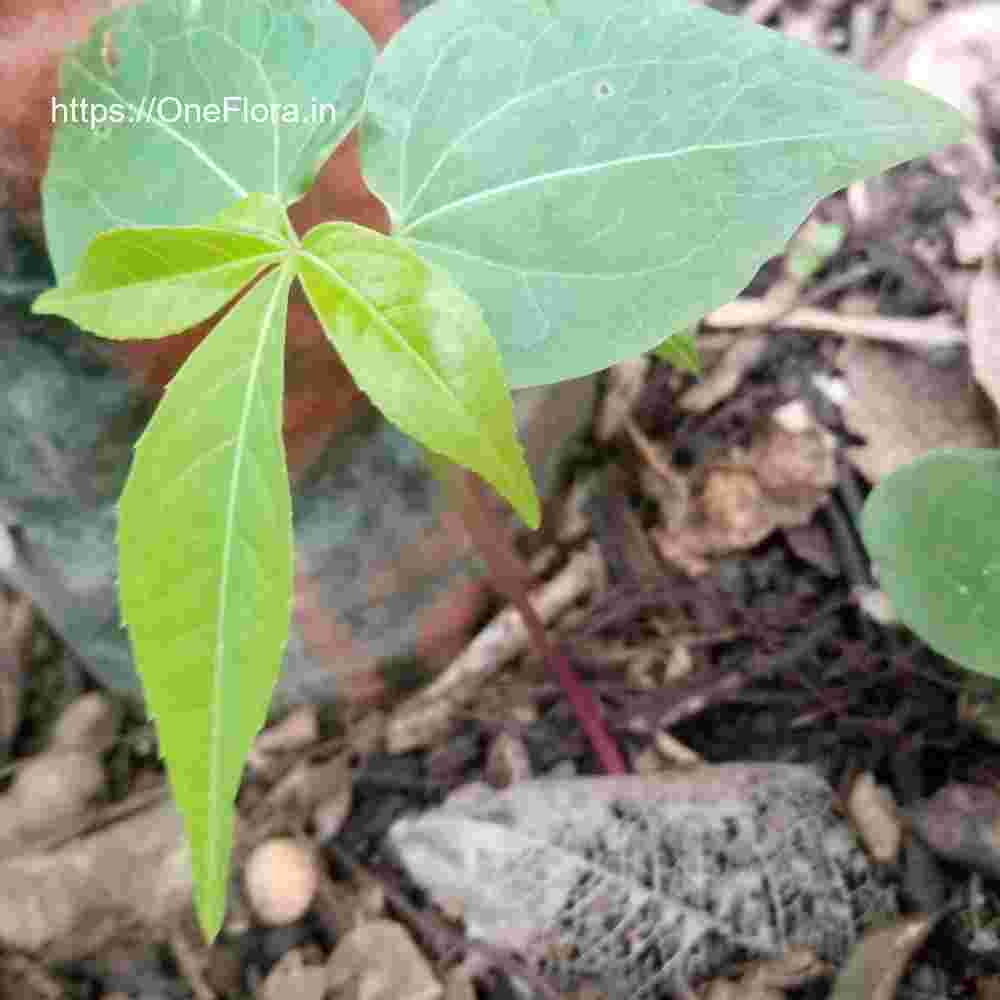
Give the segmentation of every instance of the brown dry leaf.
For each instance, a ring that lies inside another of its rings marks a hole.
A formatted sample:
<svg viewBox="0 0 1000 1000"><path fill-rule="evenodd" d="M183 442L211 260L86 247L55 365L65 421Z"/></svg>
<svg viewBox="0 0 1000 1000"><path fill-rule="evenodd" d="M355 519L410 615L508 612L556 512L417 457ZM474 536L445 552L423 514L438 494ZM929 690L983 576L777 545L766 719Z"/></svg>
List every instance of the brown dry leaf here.
<svg viewBox="0 0 1000 1000"><path fill-rule="evenodd" d="M956 107L979 126L979 134L969 136L965 142L931 153L930 163L945 172L958 174L964 184L983 188L993 173L992 153L984 135L997 126L996 111L1000 90L1000 7L992 1L960 5L930 18L914 31L906 32L878 58L874 68L883 76L902 80L939 97Z"/></svg>
<svg viewBox="0 0 1000 1000"><path fill-rule="evenodd" d="M488 750L484 773L485 780L495 788L504 788L521 781L529 780L532 776L532 767L529 755L523 740L519 737L507 732L500 732L493 740Z"/></svg>
<svg viewBox="0 0 1000 1000"><path fill-rule="evenodd" d="M306 965L300 951L294 948L285 954L273 968L257 992L257 1000L324 1000L327 990L327 972L324 965Z"/></svg>
<svg viewBox="0 0 1000 1000"><path fill-rule="evenodd" d="M967 331L969 340L971 364L976 379L989 396L995 408L1000 412L1000 322L1000 269L994 254L989 254L972 284L967 305Z"/></svg>
<svg viewBox="0 0 1000 1000"><path fill-rule="evenodd" d="M95 691L82 696L70 704L62 713L54 726L50 742L50 749L90 751L94 753L102 753L110 749L117 737L118 719L113 704L103 693Z"/></svg>
<svg viewBox="0 0 1000 1000"><path fill-rule="evenodd" d="M788 416L768 421L746 454L734 450L729 461L694 470L691 478L703 477L703 484L690 503L688 522L672 529L664 525L651 532L662 557L692 575L699 575L707 569L702 557L754 547L779 527L806 526L836 483L836 444L833 436L810 421L802 432L789 431L782 423L788 423Z"/></svg>
<svg viewBox="0 0 1000 1000"><path fill-rule="evenodd" d="M864 772L854 780L847 798L847 810L872 858L881 863L893 863L897 860L902 838L902 829L896 813L895 803L890 792L883 786L878 785L870 772Z"/></svg>
<svg viewBox="0 0 1000 1000"><path fill-rule="evenodd" d="M707 412L734 392L750 369L759 361L767 346L767 336L762 333L740 337L723 355L713 368L704 375L702 379L683 394L677 404L684 410L697 413Z"/></svg>
<svg viewBox="0 0 1000 1000"><path fill-rule="evenodd" d="M27 656L33 628L33 607L29 598L19 594L6 595L0 589L0 748L6 753L15 735L19 721L19 712L21 681L27 665Z"/></svg>
<svg viewBox="0 0 1000 1000"><path fill-rule="evenodd" d="M105 774L101 763L92 751L76 750L54 750L20 761L11 789L0 800L0 856L16 852L29 841L54 834L81 814L105 785Z"/></svg>
<svg viewBox="0 0 1000 1000"><path fill-rule="evenodd" d="M927 21L895 50L886 53L877 67L883 75L896 76L946 101L979 124L982 118L982 106L989 90L1000 86L1000 8L993 2L970 3L945 12Z"/></svg>
<svg viewBox="0 0 1000 1000"><path fill-rule="evenodd" d="M995 975L976 978L976 996L977 1000L1000 1000L1000 976Z"/></svg>
<svg viewBox="0 0 1000 1000"><path fill-rule="evenodd" d="M468 934L517 951L563 991L593 985L613 1000L626 1000L658 990L683 990L693 979L724 974L738 957L776 957L795 947L814 949L820 961L842 960L858 936L857 919L894 908L892 894L878 883L849 825L837 814L831 789L812 769L791 765L731 765L698 767L654 778L638 777L547 779L523 782L499 793L482 785L466 786L439 808L393 824L387 841L415 880L436 899L462 898ZM781 900L781 912L775 912L768 900Z"/></svg>
<svg viewBox="0 0 1000 1000"><path fill-rule="evenodd" d="M893 1000L900 981L914 955L925 942L932 925L931 917L920 915L898 919L889 926L867 932L861 942L855 947L847 964L837 978L829 1000Z"/></svg>
<svg viewBox="0 0 1000 1000"><path fill-rule="evenodd" d="M302 750L319 740L319 726L318 711L315 705L304 705L292 710L279 722L264 730L255 741L252 752L259 755Z"/></svg>
<svg viewBox="0 0 1000 1000"><path fill-rule="evenodd" d="M188 855L182 837L181 822L172 804L164 803L50 853L27 853L0 861L0 942L8 947L29 952L45 951L48 960L66 960L82 957L99 947L105 935L111 936L125 923L135 922L153 927L162 926L190 905L192 887Z"/></svg>
<svg viewBox="0 0 1000 1000"><path fill-rule="evenodd" d="M785 527L783 533L790 549L797 557L829 578L837 578L841 571L838 557L832 543L829 532L813 518L807 525Z"/></svg>
<svg viewBox="0 0 1000 1000"><path fill-rule="evenodd" d="M947 367L934 367L913 353L880 345L848 341L839 352L837 363L850 390L842 408L845 422L852 431L866 440L866 445L847 449L849 459L870 482L875 483L899 467L938 447L995 447L996 435L987 418L986 410L965 364L961 363Z"/></svg>
<svg viewBox="0 0 1000 1000"><path fill-rule="evenodd" d="M404 927L391 920L377 920L356 927L341 939L326 965L327 983L337 1000L440 1000L444 992L423 954Z"/></svg>
<svg viewBox="0 0 1000 1000"><path fill-rule="evenodd" d="M947 860L965 865L993 878L1000 878L1000 794L992 788L976 785L955 783L945 786L929 799L923 800L904 812L913 830L933 851Z"/></svg>
<svg viewBox="0 0 1000 1000"><path fill-rule="evenodd" d="M1000 213L997 209L998 192L994 190L985 195L968 188L962 191L962 198L970 212L970 216L953 219L950 225L955 259L962 265L973 265L986 258L995 247L1000 246Z"/></svg>
<svg viewBox="0 0 1000 1000"><path fill-rule="evenodd" d="M463 966L459 965L451 969L445 978L443 1000L477 1000L477 994L470 975Z"/></svg>
<svg viewBox="0 0 1000 1000"><path fill-rule="evenodd" d="M0 997L11 1000L64 1000L65 994L63 986L47 972L43 964L27 956L10 954L0 958Z"/></svg>
<svg viewBox="0 0 1000 1000"><path fill-rule="evenodd" d="M652 364L650 358L645 355L612 366L608 371L607 390L593 431L598 441L607 442L617 435L624 427L632 412L645 385L647 375Z"/></svg>
<svg viewBox="0 0 1000 1000"><path fill-rule="evenodd" d="M828 963L818 960L814 952L807 948L792 948L779 957L750 963L736 980L716 980L709 989L706 1000L785 1000L785 991L803 986L810 981L819 977L829 975L831 967Z"/></svg>

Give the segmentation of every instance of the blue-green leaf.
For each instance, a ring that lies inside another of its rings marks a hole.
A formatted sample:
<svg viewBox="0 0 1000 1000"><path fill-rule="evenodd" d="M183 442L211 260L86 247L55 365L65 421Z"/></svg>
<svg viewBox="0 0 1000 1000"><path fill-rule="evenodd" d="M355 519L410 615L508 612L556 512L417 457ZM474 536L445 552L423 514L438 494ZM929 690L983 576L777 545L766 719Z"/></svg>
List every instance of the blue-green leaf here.
<svg viewBox="0 0 1000 1000"><path fill-rule="evenodd" d="M967 668L1000 677L1000 629L997 624L1000 607L1000 451L989 449L941 449L900 468L881 481L868 498L862 514L862 532L867 549L878 570L880 584L905 623L932 647Z"/></svg>
<svg viewBox="0 0 1000 1000"><path fill-rule="evenodd" d="M818 199L856 180L961 138L968 126L952 107L911 87L883 80L770 30L686 0L612 0L606 3L560 3L545 10L537 0L440 0L409 22L381 53L373 76L362 134L362 169L372 190L388 204L395 234L451 275L483 309L514 388L580 376L651 349L669 333L685 329L741 291L764 261L779 251Z"/></svg>
<svg viewBox="0 0 1000 1000"><path fill-rule="evenodd" d="M65 57L50 162L43 189L47 243L60 283L75 269L84 250L100 231L121 226L199 224L228 204L253 192L267 192L285 206L302 195L319 167L357 121L374 57L374 45L364 29L334 0L244 0L237 4L206 0L148 0L97 20L88 41ZM124 119L95 123L94 115Z"/></svg>

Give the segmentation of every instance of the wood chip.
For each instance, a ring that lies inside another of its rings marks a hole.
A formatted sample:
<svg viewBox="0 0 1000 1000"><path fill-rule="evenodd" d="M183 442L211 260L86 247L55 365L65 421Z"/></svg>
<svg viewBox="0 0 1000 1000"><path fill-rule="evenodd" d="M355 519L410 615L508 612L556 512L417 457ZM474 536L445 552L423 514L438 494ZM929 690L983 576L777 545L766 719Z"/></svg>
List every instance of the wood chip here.
<svg viewBox="0 0 1000 1000"><path fill-rule="evenodd" d="M452 716L458 708L474 695L477 688L528 647L528 630L516 609L509 606L482 630L455 661L428 687L403 704L389 719L386 729L386 744L391 753L402 753L431 743L448 729ZM529 599L544 624L551 622L578 600L591 592L600 581L602 565L599 551L591 544L585 549L574 555L564 569L553 579L539 588Z"/></svg>

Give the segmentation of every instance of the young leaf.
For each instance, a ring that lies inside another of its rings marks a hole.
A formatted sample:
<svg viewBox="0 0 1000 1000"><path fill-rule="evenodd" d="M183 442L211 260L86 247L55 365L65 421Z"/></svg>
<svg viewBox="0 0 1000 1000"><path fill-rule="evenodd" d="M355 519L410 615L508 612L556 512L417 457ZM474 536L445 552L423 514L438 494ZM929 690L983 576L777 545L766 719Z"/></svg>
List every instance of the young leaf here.
<svg viewBox="0 0 1000 1000"><path fill-rule="evenodd" d="M703 370L695 336L685 332L680 332L669 337L658 346L653 352L656 356L672 365L678 369L699 376Z"/></svg>
<svg viewBox="0 0 1000 1000"><path fill-rule="evenodd" d="M395 234L448 273L483 307L514 388L580 376L651 349L668 333L688 328L708 311L737 295L765 260L779 251L818 199L853 181L963 137L964 121L948 104L904 85L878 79L778 33L686 0L612 0L605 4L565 3L543 12L537 0L441 0L408 22L380 56L373 76L362 134L362 169L371 189L388 204Z"/></svg>
<svg viewBox="0 0 1000 1000"><path fill-rule="evenodd" d="M357 121L374 57L374 45L364 29L337 3L312 0L244 0L239 5L189 0L148 0L97 20L89 39L64 59L59 103L53 111L57 125L43 191L48 246L60 284L76 268L82 252L100 231L121 226L195 224L252 191L267 191L285 206L302 195L319 167Z"/></svg>
<svg viewBox="0 0 1000 1000"><path fill-rule="evenodd" d="M312 229L303 240L299 271L306 293L329 337L357 383L388 419L429 449L479 473L496 487L533 529L540 519L537 497L516 432L512 403L504 378L499 353L478 308L438 270L429 266L400 242L349 223L327 223Z"/></svg>
<svg viewBox="0 0 1000 1000"><path fill-rule="evenodd" d="M137 446L133 466L121 500L119 534L121 604L177 802L183 814L191 850L199 917L207 937L214 937L222 922L233 826L233 805L246 753L265 719L289 629L292 579L291 505L282 434L284 339L291 264L264 276L195 351L176 375Z"/></svg>
<svg viewBox="0 0 1000 1000"><path fill-rule="evenodd" d="M44 293L33 303L33 312L62 314L83 328L110 339L153 339L182 331L214 313L269 265L278 261L288 248L288 238L283 229L284 210L272 199L255 194L235 204L204 226L115 229L99 234L89 246L78 270L65 283Z"/></svg>
<svg viewBox="0 0 1000 1000"><path fill-rule="evenodd" d="M1000 677L1000 630L996 626L1000 597L1000 451L989 449L943 449L932 452L890 474L869 495L862 514L862 534L872 560L877 564L879 581L904 622L933 648L968 668Z"/></svg>

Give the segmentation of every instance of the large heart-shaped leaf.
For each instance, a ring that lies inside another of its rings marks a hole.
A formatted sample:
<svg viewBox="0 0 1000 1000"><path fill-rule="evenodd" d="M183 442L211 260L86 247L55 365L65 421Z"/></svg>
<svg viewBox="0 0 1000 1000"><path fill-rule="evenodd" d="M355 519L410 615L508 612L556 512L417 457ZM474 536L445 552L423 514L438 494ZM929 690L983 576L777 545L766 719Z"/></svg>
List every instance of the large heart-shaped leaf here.
<svg viewBox="0 0 1000 1000"><path fill-rule="evenodd" d="M739 293L766 258L778 252L818 199L849 183L963 136L964 121L949 105L905 85L880 80L767 29L683 0L632 0L603 4L509 0L441 0L404 27L378 59L362 133L363 172L390 210L394 233L449 272L484 310L515 388L587 374L651 348Z"/></svg>
<svg viewBox="0 0 1000 1000"><path fill-rule="evenodd" d="M331 340L356 381L388 419L425 446L476 472L491 482L533 528L539 524L539 506L529 470L516 434L511 397L504 378L499 352L478 308L443 273L431 267L401 242L349 223L328 223L312 229L303 240L299 273L310 301Z"/></svg>
<svg viewBox="0 0 1000 1000"><path fill-rule="evenodd" d="M250 743L263 724L289 633L292 584L291 505L282 434L283 361L288 290L294 273L288 264L264 276L233 308L176 374L140 442L121 502L119 532L122 612L142 671L143 686L191 845L199 914L207 935L212 938L221 925L233 827L233 803Z"/></svg>
<svg viewBox="0 0 1000 1000"><path fill-rule="evenodd" d="M968 668L1000 677L1000 629L997 624L1000 607L1000 451L987 449L946 449L932 452L885 477L868 498L862 514L862 533L870 555L877 566L880 583L904 622L932 647Z"/></svg>
<svg viewBox="0 0 1000 1000"><path fill-rule="evenodd" d="M301 196L326 158L356 122L374 58L374 45L364 29L334 0L245 0L238 4L189 0L157 0L121 10L97 22L89 40L65 58L51 156L43 190L47 243L60 282L75 268L83 251L100 231L121 226L190 224L203 222L229 203L252 192L267 192L286 205Z"/></svg>

